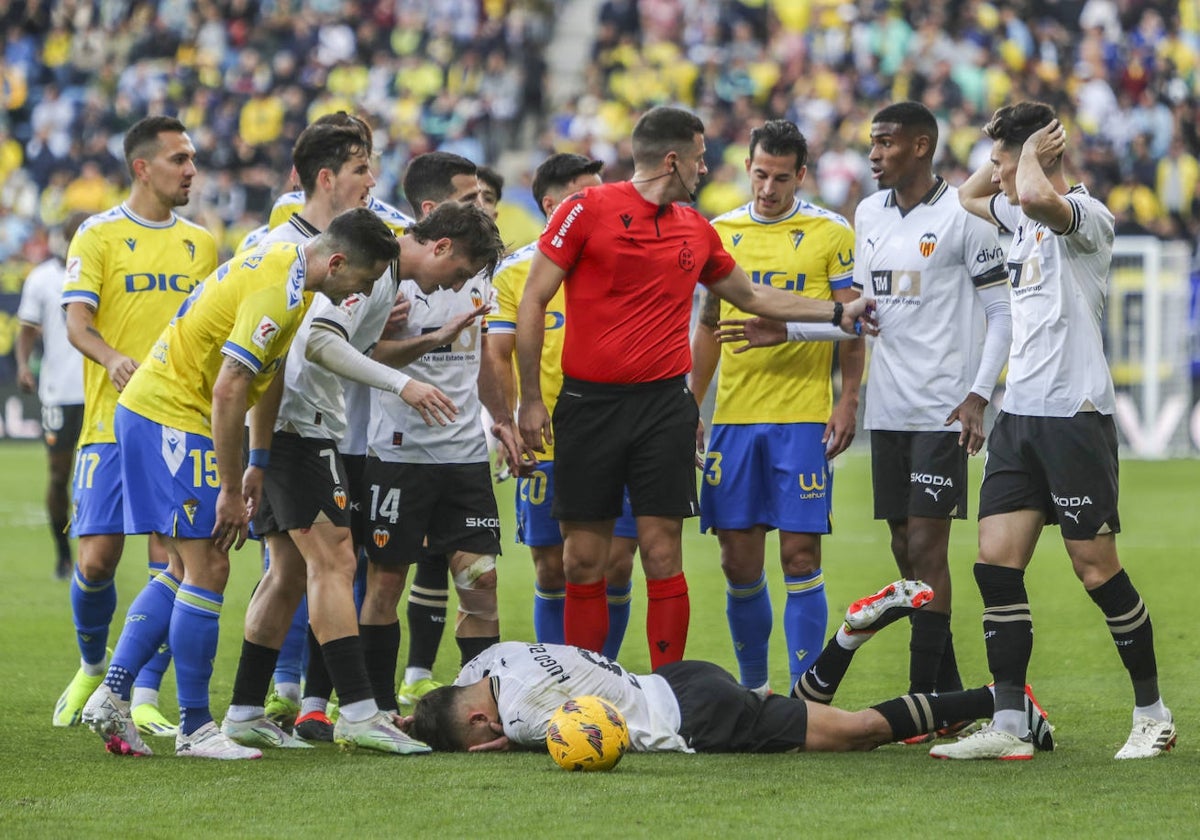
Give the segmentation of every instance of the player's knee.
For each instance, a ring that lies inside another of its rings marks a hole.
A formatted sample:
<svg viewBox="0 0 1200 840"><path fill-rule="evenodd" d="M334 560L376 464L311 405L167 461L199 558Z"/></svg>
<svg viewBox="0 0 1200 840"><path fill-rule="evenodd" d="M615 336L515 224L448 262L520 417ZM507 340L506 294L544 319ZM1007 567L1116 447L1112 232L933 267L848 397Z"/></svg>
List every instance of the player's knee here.
<svg viewBox="0 0 1200 840"><path fill-rule="evenodd" d="M490 555L478 555L464 567L454 573L453 578L458 595L460 612L487 621L498 621L498 604L496 590L497 581L495 557Z"/></svg>
<svg viewBox="0 0 1200 840"><path fill-rule="evenodd" d="M744 557L731 552L721 551L721 567L726 579L736 585L744 585L757 581L762 574L764 566L758 557Z"/></svg>
<svg viewBox="0 0 1200 840"><path fill-rule="evenodd" d="M561 546L547 546L543 547L531 547L531 553L534 565L536 585L543 589L564 589L566 580L563 565Z"/></svg>

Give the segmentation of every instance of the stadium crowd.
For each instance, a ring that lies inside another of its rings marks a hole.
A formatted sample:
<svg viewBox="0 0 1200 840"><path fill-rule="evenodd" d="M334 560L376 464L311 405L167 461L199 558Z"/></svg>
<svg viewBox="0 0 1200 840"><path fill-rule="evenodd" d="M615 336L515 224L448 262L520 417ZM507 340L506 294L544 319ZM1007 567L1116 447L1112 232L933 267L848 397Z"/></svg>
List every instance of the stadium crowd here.
<svg viewBox="0 0 1200 840"><path fill-rule="evenodd" d="M1100 0L928 2L873 0L604 0L582 95L548 106L544 52L554 33L554 4L543 0L323 0L203 0L197 3L118 0L0 2L4 46L0 66L0 260L13 255L34 223L58 224L74 210L99 211L127 187L118 152L121 133L146 113L175 113L196 136L201 187L190 213L213 231L226 252L263 219L275 196L287 188L288 152L301 128L319 115L344 109L369 116L377 133L379 198L405 207L399 177L411 156L436 148L459 153L481 164L496 164L504 151L532 147L515 174L524 181L550 151L573 151L604 161L613 177L623 177L631 166L627 137L636 117L650 105L674 102L695 109L708 125L709 179L699 198L701 212L714 217L749 198L741 163L748 128L775 117L796 121L814 149L809 184L815 198L847 216L871 185L864 154L870 113L886 101L920 100L938 115L942 130L939 169L954 184L964 179L987 149L978 130L980 118L1007 100L1036 99L1055 105L1071 129L1078 176L1116 212L1119 231L1196 238L1196 188L1200 180L1200 113L1197 109L1200 23L1193 3Z"/></svg>
<svg viewBox="0 0 1200 840"><path fill-rule="evenodd" d="M723 302L702 325L721 343L749 341L763 318L789 324L762 345L843 341L843 369L886 310L933 354L936 342L912 320L943 288L938 271L962 283L960 327L988 305L988 364L965 365L936 407L873 448L876 512L899 540L919 541L918 520L965 517L965 497L922 508L918 477L956 461L958 495L1008 343L1008 290L1061 292L1065 275L1104 285L1112 230L1194 239L1197 171L1193 49L1176 18L1152 7L1060 2L1031 29L1019 7L605 0L582 97L546 114L542 51L552 35L552 4L485 2L70 3L5 6L3 195L10 254L38 227L93 212L69 246L63 301L70 340L87 358L73 530L81 539L71 592L82 665L55 707L55 726L90 725L115 753L150 754L140 734L176 734L177 754L252 759L263 746L306 748L290 728L317 714L323 739L401 754L427 751L393 715L400 628L394 620L409 563L435 571L413 581L409 605L445 608L450 584L459 592L456 633L464 664L500 638L495 586L499 528L479 410L486 406L510 468L522 475L517 515L547 517L533 454L554 441L542 396L548 364L567 403L554 411L560 473L552 508L563 538L563 587L534 595L566 642L601 651L615 602L604 576L617 512L631 504L647 587L647 637L655 667L681 658L690 615L679 540L684 518L701 512L720 536L730 598L755 602L729 625L735 638L770 612L761 562L733 572L747 532L777 528L802 536L784 562L793 681L805 679L827 618L818 537L830 531L828 459L854 439L859 361L831 407L830 354L809 360L814 398L773 397L717 423L723 450L705 457L704 483L748 480L752 430L786 425L803 437L803 518L748 519L732 506L749 498L740 486L696 497L693 466L702 443L687 320L698 281ZM1149 616L1116 560L1116 447L1108 376L1084 383L1071 407L1037 405L1030 415L1111 445L1112 492L1063 539L1116 641L1135 687L1134 734L1117 758L1154 756L1174 746L1174 724L1158 693ZM533 200L550 221L520 272L526 287L513 320L521 396L519 417L504 375L512 356L484 360L492 274L507 245L484 196L501 189L484 165L519 150L533 136ZM228 718L218 730L207 694L230 548L244 542L251 517L272 555L246 634ZM1021 646L1010 631L994 658L996 723L938 758L1032 758ZM984 516L1038 530L1072 503L1050 492L1080 468L1053 462L1049 487L985 485ZM137 617L110 656L103 649L116 602L112 580L126 533L151 533L151 581L129 609ZM305 646L299 601L306 570L313 607L306 646L325 693L286 696L284 715L271 714L291 626ZM976 577L990 610L1022 607L1022 570L981 554ZM175 659L182 712L178 729L157 710L157 687L139 681L166 641ZM1077 337L1057 361L1063 376L1101 356L1095 306L1065 315ZM1000 240L961 230L966 209L1007 233L1040 224L1033 253L1005 266ZM948 607L920 636L934 653L923 666L935 690L952 684ZM351 609L352 534L363 542L367 604L387 603L376 625ZM280 214L256 251L213 268L274 210ZM882 233L891 219L927 210L943 231ZM1014 292L1012 321L1040 332L1039 299ZM745 690L765 698L764 665L738 656ZM116 318L154 292L163 318ZM342 393L343 380L375 387L369 409ZM607 165L603 185L570 194L569 184L598 175L592 158ZM124 496L155 496L154 510L120 513ZM569 319L560 362L542 341ZM1042 235L1074 262L1039 262ZM404 688L432 679L411 654ZM1071 136L1070 168L1095 195L1070 186L1062 166ZM618 434L595 406L633 420ZM325 711L333 689L343 705L336 729ZM780 259L796 272L786 286L771 280ZM584 166L562 172L539 187L550 162ZM249 455L242 485L239 441L247 424ZM356 494L372 530L351 525ZM446 430L433 404L463 421ZM652 282L630 284L632 259ZM1025 374L1016 347L1009 384ZM853 236L870 245L856 267ZM892 189L864 201L873 182ZM1040 434L1014 424L1008 438ZM897 551L906 578L917 567ZM800 402L815 416L790 417Z"/></svg>

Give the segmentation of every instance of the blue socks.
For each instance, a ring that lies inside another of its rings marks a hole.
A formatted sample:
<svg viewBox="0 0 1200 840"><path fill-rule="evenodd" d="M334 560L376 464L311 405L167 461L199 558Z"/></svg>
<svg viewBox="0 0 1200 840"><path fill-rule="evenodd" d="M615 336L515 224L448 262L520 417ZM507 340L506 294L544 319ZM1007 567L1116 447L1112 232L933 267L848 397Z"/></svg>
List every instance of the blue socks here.
<svg viewBox="0 0 1200 840"><path fill-rule="evenodd" d="M137 673L134 683L135 687L151 689L157 691L160 687L166 670L170 662L170 651L166 641L165 624L160 646L155 653ZM158 575L166 573L167 564L149 563L150 581L153 582ZM175 590L180 582L172 578Z"/></svg>
<svg viewBox="0 0 1200 840"><path fill-rule="evenodd" d="M218 643L220 614L223 602L221 594L191 585L180 585L170 625L169 642L174 653L179 703L181 710L180 730L185 735L190 735L213 719L209 709L209 685Z"/></svg>
<svg viewBox="0 0 1200 840"><path fill-rule="evenodd" d="M300 602L284 640L276 661L273 678L275 684L288 683L299 684L306 667L308 622L307 597Z"/></svg>
<svg viewBox="0 0 1200 840"><path fill-rule="evenodd" d="M773 623L773 613L764 570L757 581L746 585L727 584L727 606L726 611L736 658L738 662L741 684L747 687L756 688L768 683L768 660L769 640Z"/></svg>
<svg viewBox="0 0 1200 840"><path fill-rule="evenodd" d="M630 618L632 583L631 581L622 587L609 585L606 589L609 623L608 633L601 653L610 660L615 660L618 656Z"/></svg>
<svg viewBox="0 0 1200 840"><path fill-rule="evenodd" d="M545 590L535 585L533 616L533 622L536 639L541 644L563 644L565 639L564 622L565 589Z"/></svg>
<svg viewBox="0 0 1200 840"><path fill-rule="evenodd" d="M824 647L828 615L828 606L825 594L822 571L819 569L809 575L801 577L784 576L787 593L784 615L784 628L789 650L789 669L793 684L811 667Z"/></svg>
<svg viewBox="0 0 1200 840"><path fill-rule="evenodd" d="M109 628L117 606L117 594L114 579L96 582L88 582L76 565L70 588L70 598L80 653L84 662L94 665L100 665L105 657Z"/></svg>
<svg viewBox="0 0 1200 840"><path fill-rule="evenodd" d="M179 581L164 571L149 582L133 601L128 610L124 629L117 643L105 681L122 699L129 700L136 676L154 658L167 639L177 592L180 585Z"/></svg>

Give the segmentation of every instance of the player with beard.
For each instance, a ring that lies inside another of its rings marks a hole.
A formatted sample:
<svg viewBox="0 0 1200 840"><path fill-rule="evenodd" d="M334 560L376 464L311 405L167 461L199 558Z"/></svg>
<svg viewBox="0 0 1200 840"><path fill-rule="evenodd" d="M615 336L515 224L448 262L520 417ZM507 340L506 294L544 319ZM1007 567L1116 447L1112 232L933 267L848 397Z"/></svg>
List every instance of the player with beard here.
<svg viewBox="0 0 1200 840"><path fill-rule="evenodd" d="M695 455L701 439L698 409L684 379L692 364L687 331L697 282L749 313L783 319L833 323L852 333L866 311L866 303L818 301L752 283L725 249L714 229L693 209L677 202L691 201L705 171L703 123L688 111L662 106L646 112L631 136L635 168L632 180L591 187L561 203L541 237L518 313L517 346L521 387L520 426L526 445L536 451L554 442L558 484L552 509L564 536L566 642L599 651L607 632L605 571L615 521L628 488L647 585L647 635L653 666L682 658L691 614L682 556L682 519L696 514ZM564 287L568 329L561 357L564 377L552 425L539 387L547 305L560 287Z"/></svg>
<svg viewBox="0 0 1200 840"><path fill-rule="evenodd" d="M108 631L116 606L115 573L125 545L123 480L113 421L118 396L195 285L217 268L217 247L211 233L175 214L175 208L187 205L195 172L195 148L183 124L169 116L148 116L131 127L124 137L125 158L132 182L127 201L84 222L69 245L62 297L69 341L84 355L84 417L75 464L72 532L78 539L78 559L71 585L71 603L82 665L55 705L54 726L76 726L84 704L103 678ZM150 734L174 736L177 730L157 709L158 688L170 657L164 650L139 676L134 700L142 727ZM168 565L167 553L158 536L149 536L150 579L161 578L165 586L178 588L183 569Z"/></svg>

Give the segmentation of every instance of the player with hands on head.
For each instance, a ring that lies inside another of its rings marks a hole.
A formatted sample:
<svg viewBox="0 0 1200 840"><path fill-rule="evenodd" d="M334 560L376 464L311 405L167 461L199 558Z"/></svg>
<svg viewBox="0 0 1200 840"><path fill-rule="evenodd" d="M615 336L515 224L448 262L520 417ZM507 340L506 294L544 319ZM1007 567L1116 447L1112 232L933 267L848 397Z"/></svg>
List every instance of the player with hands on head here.
<svg viewBox="0 0 1200 840"><path fill-rule="evenodd" d="M1012 300L1013 335L1004 403L992 432L980 495L979 554L973 572L983 600L984 641L996 689L996 710L989 725L965 740L935 747L931 754L947 759L1005 759L1030 753L1018 694L1026 676L1032 652L1033 622L1024 576L1044 526L1057 523L1076 575L1103 615L1133 689L1132 731L1115 759L1153 758L1171 749L1177 738L1174 720L1160 693L1152 623L1147 607L1118 558L1115 535L1122 529L1118 511L1119 467L1113 383L1104 352L1102 322L1112 261L1114 222L1111 212L1082 185L1070 185L1063 167L1066 132L1052 107L1029 100L998 109L983 131L992 141L991 158L964 183L958 196L966 210L1012 235L1006 261Z"/></svg>

